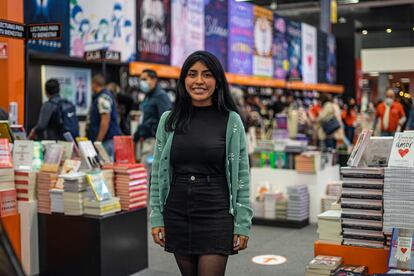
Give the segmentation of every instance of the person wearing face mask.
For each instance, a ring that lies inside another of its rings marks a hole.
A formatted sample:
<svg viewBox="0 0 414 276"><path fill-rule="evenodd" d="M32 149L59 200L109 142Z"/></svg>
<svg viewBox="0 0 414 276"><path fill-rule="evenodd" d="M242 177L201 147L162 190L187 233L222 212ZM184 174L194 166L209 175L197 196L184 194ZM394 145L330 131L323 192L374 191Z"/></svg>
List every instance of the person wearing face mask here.
<svg viewBox="0 0 414 276"><path fill-rule="evenodd" d="M140 109L143 115L143 119L134 135L134 140L137 144L137 159L143 163L147 162L146 157L152 153L155 142L155 136L157 127L162 114L171 108L172 104L170 99L166 92L159 85L157 73L149 69L145 69L140 76L139 89L145 94L145 98L140 104Z"/></svg>
<svg viewBox="0 0 414 276"><path fill-rule="evenodd" d="M354 98L350 98L346 107L342 111L341 117L344 124L345 131L345 135L350 143L353 143L355 134L355 130L357 118L357 114L355 110L355 100Z"/></svg>
<svg viewBox="0 0 414 276"><path fill-rule="evenodd" d="M381 120L380 121L381 129L381 136L393 136L395 132L401 131L401 126L405 123L406 117L403 106L399 102L395 101L395 95L392 89L387 89L385 101L381 103L377 106L376 113L376 119L373 127L375 128L377 119Z"/></svg>

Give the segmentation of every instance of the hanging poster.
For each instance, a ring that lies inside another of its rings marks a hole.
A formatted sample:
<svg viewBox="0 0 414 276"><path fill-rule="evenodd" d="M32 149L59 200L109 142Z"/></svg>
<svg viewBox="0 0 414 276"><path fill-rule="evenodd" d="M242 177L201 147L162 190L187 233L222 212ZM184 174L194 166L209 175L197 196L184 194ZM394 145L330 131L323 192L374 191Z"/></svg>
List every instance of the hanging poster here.
<svg viewBox="0 0 414 276"><path fill-rule="evenodd" d="M227 18L228 4L227 0L206 0L205 11L205 50L210 52L216 56L219 60L226 71L227 59L227 51L228 29L228 22Z"/></svg>
<svg viewBox="0 0 414 276"><path fill-rule="evenodd" d="M317 35L316 28L308 24L302 23L302 33L301 31L302 37L302 68L303 82L308 83L317 83Z"/></svg>
<svg viewBox="0 0 414 276"><path fill-rule="evenodd" d="M61 23L62 27L61 40L28 40L28 48L38 51L63 54L69 55L69 0L51 0L47 1L31 0L25 0L24 3L25 10L24 11L25 23L27 24Z"/></svg>
<svg viewBox="0 0 414 276"><path fill-rule="evenodd" d="M171 5L172 26L171 43L171 65L181 67L188 56L195 51L200 50L204 50L204 0L172 0Z"/></svg>
<svg viewBox="0 0 414 276"><path fill-rule="evenodd" d="M121 52L121 60L125 62L136 60L136 31L135 16L136 0L70 0L70 56L83 57L85 51L91 51L101 49L106 49Z"/></svg>
<svg viewBox="0 0 414 276"><path fill-rule="evenodd" d="M170 0L137 0L137 60L147 62L166 64L170 64L170 40L171 30L170 7Z"/></svg>
<svg viewBox="0 0 414 276"><path fill-rule="evenodd" d="M254 6L254 45L253 68L253 75L272 77L273 75L272 45L273 39L273 32L272 28L273 16L272 11L258 6Z"/></svg>
<svg viewBox="0 0 414 276"><path fill-rule="evenodd" d="M252 75L254 43L253 31L254 27L253 5L242 2L237 2L234 0L229 0L229 26L228 49L228 72L238 74Z"/></svg>
<svg viewBox="0 0 414 276"><path fill-rule="evenodd" d="M289 68L288 53L287 31L286 22L285 18L278 16L274 16L273 27L274 32L273 41L273 49L274 71L274 77L278 79L286 79L287 73Z"/></svg>
<svg viewBox="0 0 414 276"><path fill-rule="evenodd" d="M57 79L60 84L60 96L72 102L76 107L76 112L78 116L83 116L88 114L89 109L91 102L91 95L92 91L91 86L91 69L70 67L66 67L43 65L41 68L42 96L42 101L44 102L48 100L44 89L46 81L52 78Z"/></svg>
<svg viewBox="0 0 414 276"><path fill-rule="evenodd" d="M288 77L287 75L288 80L302 80L302 60L301 56L302 52L301 47L301 23L289 20L287 26L288 49L289 61L289 66Z"/></svg>
<svg viewBox="0 0 414 276"><path fill-rule="evenodd" d="M326 83L326 79L327 65L326 67L327 61L327 34L321 31L318 31L317 34L318 35L317 40L317 45L318 45L317 49L318 61L317 65L318 71L318 83Z"/></svg>
<svg viewBox="0 0 414 276"><path fill-rule="evenodd" d="M327 41L327 66L326 79L328 83L336 83L337 78L336 73L337 70L336 65L336 43L335 36L331 34L328 34Z"/></svg>

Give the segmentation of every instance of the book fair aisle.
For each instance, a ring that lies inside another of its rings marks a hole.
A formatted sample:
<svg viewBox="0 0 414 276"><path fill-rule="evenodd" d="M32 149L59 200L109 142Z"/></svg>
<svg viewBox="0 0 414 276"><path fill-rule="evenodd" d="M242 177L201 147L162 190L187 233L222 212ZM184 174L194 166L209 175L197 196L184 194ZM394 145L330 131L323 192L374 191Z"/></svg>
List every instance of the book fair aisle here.
<svg viewBox="0 0 414 276"><path fill-rule="evenodd" d="M306 275L359 275L386 274L390 275L403 274L414 275L414 262L412 258L414 227L413 195L414 191L413 178L414 155L412 146L414 141L414 135L411 131L397 132L394 137L380 137L372 136L372 130L364 130L359 136L356 144L351 154L346 167L341 167L341 182L340 193L328 210L318 215L318 226L317 231L320 239L314 243L315 258L310 262L306 269Z"/></svg>
<svg viewBox="0 0 414 276"><path fill-rule="evenodd" d="M10 140L6 138L0 138L0 181L1 227L8 235L16 256L21 262L26 275L129 275L139 271L148 266L147 245L147 207L148 174L145 166L135 162L133 142L131 136L118 136L114 138L115 152L115 163L99 142L94 142L81 138L77 142L67 141L46 141L14 140L15 135L9 135ZM1 122L4 130L8 128L7 122ZM71 262L61 262L69 258ZM122 238L129 242L122 243Z"/></svg>

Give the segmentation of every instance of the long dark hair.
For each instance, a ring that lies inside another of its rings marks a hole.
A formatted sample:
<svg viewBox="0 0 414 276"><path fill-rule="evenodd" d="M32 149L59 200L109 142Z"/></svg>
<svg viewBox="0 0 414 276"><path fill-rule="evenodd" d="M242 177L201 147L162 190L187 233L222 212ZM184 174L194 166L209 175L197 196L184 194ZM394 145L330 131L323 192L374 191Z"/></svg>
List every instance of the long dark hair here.
<svg viewBox="0 0 414 276"><path fill-rule="evenodd" d="M212 54L206 51L197 51L188 56L182 67L179 79L177 85L177 90L176 99L174 105L166 123L165 128L167 132L172 131L176 131L183 134L188 128L193 112L192 100L185 87L185 80L189 70L196 62L201 62L209 69L216 81L216 88L212 96L213 105L217 107L220 112L227 112L232 111L239 112L230 92L229 86L222 66L217 58Z"/></svg>

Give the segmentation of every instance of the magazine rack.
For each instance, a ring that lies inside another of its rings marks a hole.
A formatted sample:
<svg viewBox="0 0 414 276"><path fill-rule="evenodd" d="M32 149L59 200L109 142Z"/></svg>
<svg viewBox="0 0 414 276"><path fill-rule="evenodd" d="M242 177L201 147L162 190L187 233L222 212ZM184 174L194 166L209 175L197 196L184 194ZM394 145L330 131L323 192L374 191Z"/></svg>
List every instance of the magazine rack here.
<svg viewBox="0 0 414 276"><path fill-rule="evenodd" d="M122 212L104 217L84 216L66 216L62 214L39 214L39 245L40 275L112 275L130 275L148 267L147 215L147 208L126 212Z"/></svg>

